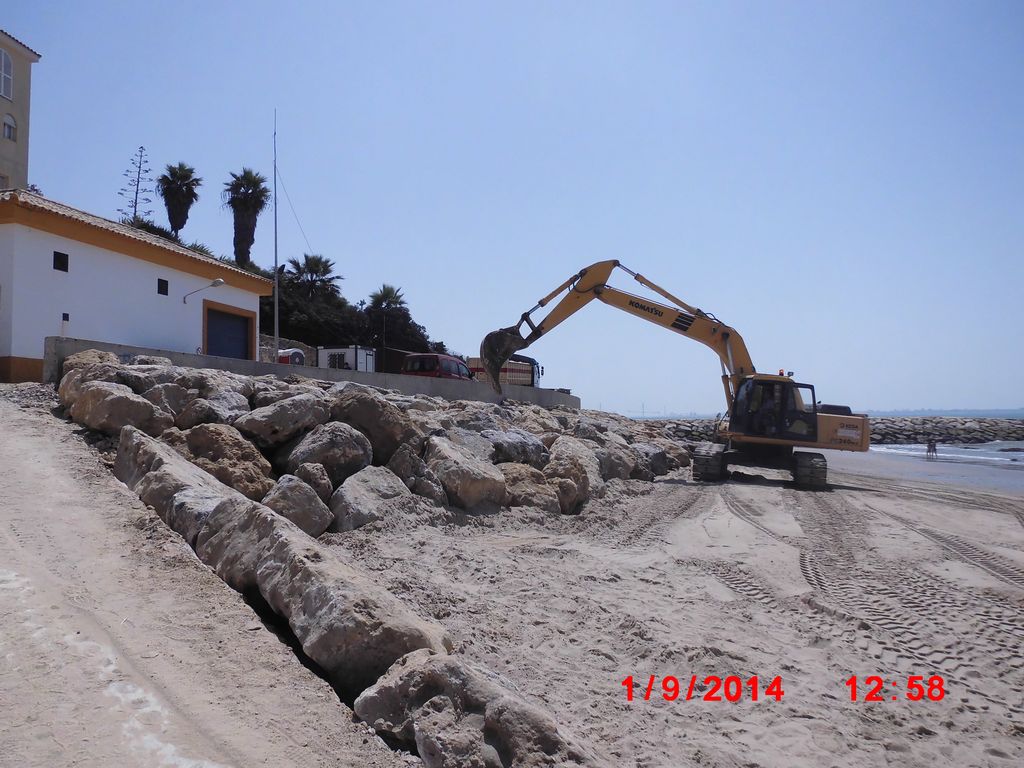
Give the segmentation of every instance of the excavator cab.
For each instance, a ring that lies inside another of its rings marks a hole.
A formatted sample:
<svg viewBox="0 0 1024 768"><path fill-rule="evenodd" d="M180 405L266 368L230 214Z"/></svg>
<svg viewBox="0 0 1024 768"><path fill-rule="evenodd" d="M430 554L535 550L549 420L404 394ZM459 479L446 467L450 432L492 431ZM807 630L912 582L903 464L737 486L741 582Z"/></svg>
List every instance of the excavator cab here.
<svg viewBox="0 0 1024 768"><path fill-rule="evenodd" d="M783 377L766 377L752 376L743 380L738 388L729 424L729 432L738 436L749 436L787 440L797 442L815 442L817 438L817 413L813 385L797 383Z"/></svg>

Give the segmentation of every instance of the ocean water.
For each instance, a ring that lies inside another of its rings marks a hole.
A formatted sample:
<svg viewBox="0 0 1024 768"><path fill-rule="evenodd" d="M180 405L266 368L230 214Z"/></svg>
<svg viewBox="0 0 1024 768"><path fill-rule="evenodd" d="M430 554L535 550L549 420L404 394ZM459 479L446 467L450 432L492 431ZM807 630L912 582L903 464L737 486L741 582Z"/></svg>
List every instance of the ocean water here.
<svg viewBox="0 0 1024 768"><path fill-rule="evenodd" d="M950 462L980 464L1011 469L1024 469L1024 441L997 441L970 445L954 444L937 444L938 460ZM907 444L905 445L885 445L871 446L870 451L882 454L924 458L926 453L926 444Z"/></svg>

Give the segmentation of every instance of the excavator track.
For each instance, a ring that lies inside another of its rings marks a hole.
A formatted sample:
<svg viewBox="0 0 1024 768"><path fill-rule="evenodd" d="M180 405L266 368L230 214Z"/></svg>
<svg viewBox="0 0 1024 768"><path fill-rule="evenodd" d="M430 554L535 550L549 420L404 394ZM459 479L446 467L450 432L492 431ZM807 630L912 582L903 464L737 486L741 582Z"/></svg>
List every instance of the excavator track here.
<svg viewBox="0 0 1024 768"><path fill-rule="evenodd" d="M809 490L826 490L828 486L827 481L827 463L825 458L822 454L799 451L793 453L793 467L792 474L797 487Z"/></svg>
<svg viewBox="0 0 1024 768"><path fill-rule="evenodd" d="M724 445L711 443L700 443L695 450L692 461L692 480L702 482L717 482L723 480L726 470L726 464L724 460Z"/></svg>

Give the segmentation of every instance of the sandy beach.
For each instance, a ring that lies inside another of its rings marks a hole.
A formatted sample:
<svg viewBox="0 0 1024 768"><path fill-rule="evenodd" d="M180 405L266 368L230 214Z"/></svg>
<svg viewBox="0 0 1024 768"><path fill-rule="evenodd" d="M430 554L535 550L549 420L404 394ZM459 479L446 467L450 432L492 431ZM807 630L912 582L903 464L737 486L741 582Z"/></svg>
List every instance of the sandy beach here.
<svg viewBox="0 0 1024 768"><path fill-rule="evenodd" d="M832 491L800 492L781 476L748 470L719 485L696 485L684 468L652 483L615 480L576 517L518 508L480 517L466 526L438 525L398 518L323 538L421 615L439 621L457 640L456 652L494 671L612 765L657 768L684 766L1011 766L1024 760L1024 503L1019 473L872 454L832 456ZM0 570L0 766L417 765L419 758L388 749L266 625L111 475L75 426L54 418L44 406L1 401ZM851 700L850 677L857 677L857 701Z"/></svg>

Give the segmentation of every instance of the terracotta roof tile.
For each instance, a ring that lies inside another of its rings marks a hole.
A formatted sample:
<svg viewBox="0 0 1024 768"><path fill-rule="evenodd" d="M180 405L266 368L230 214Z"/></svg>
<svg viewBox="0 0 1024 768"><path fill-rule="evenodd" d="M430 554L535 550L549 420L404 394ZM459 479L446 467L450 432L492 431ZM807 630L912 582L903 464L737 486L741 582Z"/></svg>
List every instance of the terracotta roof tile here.
<svg viewBox="0 0 1024 768"><path fill-rule="evenodd" d="M4 30L0 28L0 33L6 36L39 58L43 56L20 40Z"/></svg>

